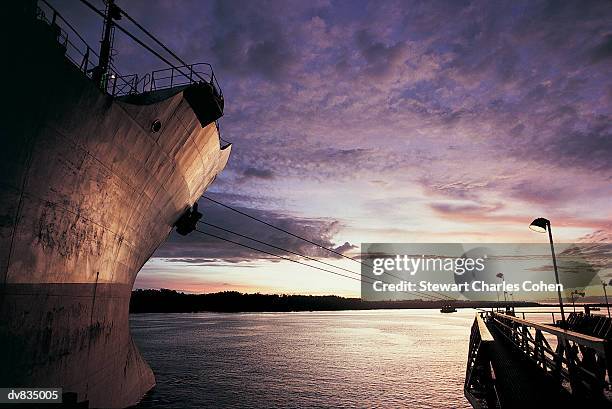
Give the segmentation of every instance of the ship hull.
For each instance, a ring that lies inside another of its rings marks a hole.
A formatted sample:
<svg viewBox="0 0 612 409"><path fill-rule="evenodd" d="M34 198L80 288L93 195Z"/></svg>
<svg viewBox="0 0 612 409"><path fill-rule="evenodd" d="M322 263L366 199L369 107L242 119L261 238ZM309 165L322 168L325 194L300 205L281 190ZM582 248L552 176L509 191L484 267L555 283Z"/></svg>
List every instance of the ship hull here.
<svg viewBox="0 0 612 409"><path fill-rule="evenodd" d="M125 407L135 404L155 383L154 376L130 337L128 317L130 295L137 273L167 236L182 213L200 197L227 163L231 146L221 148L215 123L201 124L188 95L195 92L193 86L155 92L138 98L116 99L102 92L64 57L61 49L38 39L10 50L17 62L7 74L16 80L5 89L13 100L0 113L0 360L0 387L62 387L64 392L76 392L78 401L88 401L91 407ZM45 63L43 69L34 63L42 58ZM152 126L155 121L162 123L159 130Z"/></svg>

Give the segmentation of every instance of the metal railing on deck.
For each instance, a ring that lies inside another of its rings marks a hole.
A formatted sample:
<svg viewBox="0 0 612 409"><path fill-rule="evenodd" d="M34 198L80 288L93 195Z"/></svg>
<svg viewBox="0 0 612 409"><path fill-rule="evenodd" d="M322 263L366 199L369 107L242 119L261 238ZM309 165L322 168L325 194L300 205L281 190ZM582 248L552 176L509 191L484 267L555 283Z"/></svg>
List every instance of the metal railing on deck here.
<svg viewBox="0 0 612 409"><path fill-rule="evenodd" d="M121 75L115 66L111 63L101 85L102 89L112 96L121 96L203 82L209 82L219 97L223 96L221 88L215 75L211 63L199 63L182 66L173 66L169 68L154 71L141 76L137 74ZM45 0L39 0L36 15L37 19L46 22L51 28L57 32L57 42L64 47L66 57L88 77L92 78L93 70L98 66L99 56L70 23L62 17L60 13Z"/></svg>
<svg viewBox="0 0 612 409"><path fill-rule="evenodd" d="M590 400L597 400L604 399L604 390L609 388L612 354L607 340L545 324L537 323L506 314L493 312L482 313L490 324L523 355L532 361L547 374L557 381L560 387L564 387L573 395L581 399ZM544 335L556 337L557 343L554 350Z"/></svg>
<svg viewBox="0 0 612 409"><path fill-rule="evenodd" d="M176 67L172 67L154 71L150 74L149 86L150 90L154 90L162 88L171 88L176 86L187 85L202 81L206 81L213 85L219 96L223 96L222 91L215 76L212 65L208 63L197 63Z"/></svg>
<svg viewBox="0 0 612 409"><path fill-rule="evenodd" d="M97 66L99 61L99 56L94 50L69 22L52 6L45 0L39 0L37 7L36 14L37 19L46 23L57 33L57 40L60 45L64 47L66 57L88 77L91 78L93 71ZM104 90L109 94L113 96L125 95L138 92L137 86L139 77L135 74L122 76L118 71L115 66L111 64L105 78L103 86Z"/></svg>

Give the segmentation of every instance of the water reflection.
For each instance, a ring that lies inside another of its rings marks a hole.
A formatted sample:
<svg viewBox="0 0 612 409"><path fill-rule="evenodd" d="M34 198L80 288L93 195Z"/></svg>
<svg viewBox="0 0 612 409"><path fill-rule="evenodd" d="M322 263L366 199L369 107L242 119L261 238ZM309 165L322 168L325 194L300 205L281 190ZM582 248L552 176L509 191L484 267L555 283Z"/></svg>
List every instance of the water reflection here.
<svg viewBox="0 0 612 409"><path fill-rule="evenodd" d="M221 314L212 313L190 314L145 314L131 316L132 333L143 354L156 373L157 385L154 391L143 400L139 407L167 407L222 406L226 407L271 406L294 407L298 406L357 407L386 406L420 408L470 408L463 396L463 385L470 326L474 317L474 310L462 310L454 314L441 314L436 310L383 310L369 311Z"/></svg>

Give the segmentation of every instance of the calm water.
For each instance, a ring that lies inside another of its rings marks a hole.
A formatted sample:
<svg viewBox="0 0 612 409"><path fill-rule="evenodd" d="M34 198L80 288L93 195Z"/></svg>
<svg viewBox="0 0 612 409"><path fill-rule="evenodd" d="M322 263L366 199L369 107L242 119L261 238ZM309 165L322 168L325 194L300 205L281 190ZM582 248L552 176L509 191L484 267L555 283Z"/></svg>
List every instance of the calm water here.
<svg viewBox="0 0 612 409"><path fill-rule="evenodd" d="M474 310L462 310L453 314L442 314L435 310L386 310L327 312L219 314L215 313L181 314L152 314L132 315L130 319L133 337L156 374L157 385L138 407L253 407L356 407L470 408L462 393L470 327L474 317Z"/></svg>

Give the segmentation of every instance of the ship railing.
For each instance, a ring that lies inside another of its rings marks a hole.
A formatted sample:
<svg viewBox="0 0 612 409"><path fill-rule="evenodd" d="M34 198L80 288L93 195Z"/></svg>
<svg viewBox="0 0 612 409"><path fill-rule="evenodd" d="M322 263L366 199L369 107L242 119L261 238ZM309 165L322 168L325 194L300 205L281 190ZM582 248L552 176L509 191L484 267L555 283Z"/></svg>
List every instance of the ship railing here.
<svg viewBox="0 0 612 409"><path fill-rule="evenodd" d="M57 37L57 41L65 50L65 56L88 77L91 78L93 73L94 68L98 66L99 60L99 56L95 51L70 23L51 5L45 0L39 0L36 11L36 18L48 24L56 33ZM102 80L103 82L102 86L109 95L118 96L138 92L138 78L135 74L131 75L121 75L115 66L111 62L108 72Z"/></svg>
<svg viewBox="0 0 612 409"><path fill-rule="evenodd" d="M216 90L221 98L223 94L214 72L212 65L208 63L197 63L174 67L153 71L150 76L150 89L151 91L202 82L209 82Z"/></svg>
<svg viewBox="0 0 612 409"><path fill-rule="evenodd" d="M98 56L87 43L72 26L69 22L65 20L57 10L44 0L40 0L37 6L36 15L37 19L46 23L56 32L57 38L57 42L65 48L65 54L67 58L83 71L87 72L97 64Z"/></svg>
<svg viewBox="0 0 612 409"><path fill-rule="evenodd" d="M123 76L118 74L114 69L110 68L108 78L105 84L106 90L110 95L117 96L127 95L137 93L139 81L137 74L132 74Z"/></svg>
<svg viewBox="0 0 612 409"><path fill-rule="evenodd" d="M583 334L556 326L534 322L506 314L494 312L487 312L482 314L492 326L520 353L536 364L543 371L554 378L559 386L565 388L573 395L579 398L596 399L603 399L604 391L610 387L610 373L612 373L612 350L609 342L605 339ZM554 349L550 344L556 342Z"/></svg>
<svg viewBox="0 0 612 409"><path fill-rule="evenodd" d="M175 66L154 71L141 76L136 74L122 75L111 60L107 72L103 77L100 85L110 96L121 96L169 88L184 85L189 85L200 82L207 82L212 85L221 99L223 94L211 64L207 63L197 63L181 66ZM37 19L45 22L56 32L58 43L64 47L66 57L88 77L92 78L93 71L99 64L99 56L96 52L68 21L50 4L45 0L39 0L36 12Z"/></svg>

